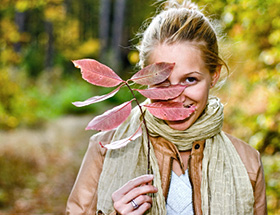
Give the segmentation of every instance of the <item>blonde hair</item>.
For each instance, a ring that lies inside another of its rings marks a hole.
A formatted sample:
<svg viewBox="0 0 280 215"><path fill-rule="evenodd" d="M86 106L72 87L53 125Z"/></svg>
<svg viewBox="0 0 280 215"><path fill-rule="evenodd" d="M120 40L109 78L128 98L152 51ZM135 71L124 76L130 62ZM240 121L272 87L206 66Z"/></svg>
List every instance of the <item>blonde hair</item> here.
<svg viewBox="0 0 280 215"><path fill-rule="evenodd" d="M168 0L163 3L165 7L159 14L155 16L147 28L142 35L142 39L138 47L139 53L139 66L142 67L147 66L150 54L156 46L164 43L171 44L178 42L193 42L201 50L203 59L207 67L211 73L215 72L217 67L224 65L228 71L227 65L219 55L218 42L217 35L213 26L208 18L199 10L197 5L188 0L183 0L181 4L174 0Z"/></svg>

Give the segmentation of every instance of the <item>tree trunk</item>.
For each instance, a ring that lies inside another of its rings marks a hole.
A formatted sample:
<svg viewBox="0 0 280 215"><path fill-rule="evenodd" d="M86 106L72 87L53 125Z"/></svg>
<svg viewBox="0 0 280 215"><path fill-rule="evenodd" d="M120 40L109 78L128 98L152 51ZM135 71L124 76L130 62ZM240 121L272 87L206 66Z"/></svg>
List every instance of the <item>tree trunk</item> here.
<svg viewBox="0 0 280 215"><path fill-rule="evenodd" d="M66 10L67 15L68 14L71 14L72 13L72 9L71 4L72 4L72 0L64 0L64 6Z"/></svg>
<svg viewBox="0 0 280 215"><path fill-rule="evenodd" d="M116 71L120 71L122 68L122 51L121 53L122 45L123 28L124 22L125 10L126 0L116 0L115 4L114 13L112 37L112 62Z"/></svg>
<svg viewBox="0 0 280 215"><path fill-rule="evenodd" d="M20 12L16 11L15 14L15 23L18 28L19 33L21 34L25 30L25 26L26 12ZM21 50L21 43L19 40L18 42L14 44L14 49L16 52L20 52Z"/></svg>
<svg viewBox="0 0 280 215"><path fill-rule="evenodd" d="M48 41L46 45L45 62L45 67L46 69L50 69L53 65L53 59L54 51L53 44L54 40L53 31L53 24L51 22L47 21L45 23L45 29L48 36Z"/></svg>
<svg viewBox="0 0 280 215"><path fill-rule="evenodd" d="M104 62L106 62L108 57L107 55L109 48L109 42L110 24L110 15L111 7L110 0L100 0L101 2L100 7L99 26L99 30L100 48L100 60Z"/></svg>

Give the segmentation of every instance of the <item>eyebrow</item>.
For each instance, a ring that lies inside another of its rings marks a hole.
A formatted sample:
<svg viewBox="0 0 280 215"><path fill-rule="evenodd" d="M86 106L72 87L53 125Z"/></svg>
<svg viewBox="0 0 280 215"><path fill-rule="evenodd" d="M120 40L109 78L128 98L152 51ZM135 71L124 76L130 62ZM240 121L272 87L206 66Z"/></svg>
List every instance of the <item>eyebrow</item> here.
<svg viewBox="0 0 280 215"><path fill-rule="evenodd" d="M203 75L203 73L198 71L193 71L191 72L185 73L184 76L187 76L192 74L196 74Z"/></svg>

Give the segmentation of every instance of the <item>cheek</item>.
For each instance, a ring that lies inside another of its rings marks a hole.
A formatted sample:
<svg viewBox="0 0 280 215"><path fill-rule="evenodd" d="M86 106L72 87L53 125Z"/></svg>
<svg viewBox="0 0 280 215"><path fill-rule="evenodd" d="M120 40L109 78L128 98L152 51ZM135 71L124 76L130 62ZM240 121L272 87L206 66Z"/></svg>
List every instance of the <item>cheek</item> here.
<svg viewBox="0 0 280 215"><path fill-rule="evenodd" d="M208 98L209 92L209 88L205 86L202 87L197 85L198 86L193 86L188 89L185 90L185 95L190 98L190 99L194 101L200 106L205 104L206 105ZM197 107L200 108L202 107Z"/></svg>

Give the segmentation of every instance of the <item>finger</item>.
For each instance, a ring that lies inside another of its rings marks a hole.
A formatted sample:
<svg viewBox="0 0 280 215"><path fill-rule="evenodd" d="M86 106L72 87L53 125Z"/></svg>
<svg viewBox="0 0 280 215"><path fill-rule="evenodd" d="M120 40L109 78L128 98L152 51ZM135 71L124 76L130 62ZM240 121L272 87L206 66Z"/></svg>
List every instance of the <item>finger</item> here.
<svg viewBox="0 0 280 215"><path fill-rule="evenodd" d="M145 203L141 205L140 204L139 208L131 212L130 215L138 215L143 214L148 210L150 209L152 205L149 203Z"/></svg>
<svg viewBox="0 0 280 215"><path fill-rule="evenodd" d="M152 197L148 195L142 195L138 196L138 197L134 199L134 202L140 206L141 205L145 203L149 203L152 204Z"/></svg>
<svg viewBox="0 0 280 215"><path fill-rule="evenodd" d="M152 199L151 197L146 195L143 195L133 200L133 204L131 200L128 204L124 204L120 202L115 203L114 206L115 210L119 212L117 213L124 214L131 214L131 212L132 212L139 209L141 207L140 213L139 211L135 214L143 214L145 211L145 208L150 208L152 204ZM142 206L143 204L147 206ZM144 212L141 213L141 211L144 211ZM136 207L136 208L134 207L135 205ZM148 203L149 205L146 204Z"/></svg>
<svg viewBox="0 0 280 215"><path fill-rule="evenodd" d="M158 190L155 186L151 185L147 184L149 185L145 185L138 187L137 187L128 192L124 197L123 195L123 200L121 200L125 203L126 203L130 202L133 199L135 199L143 195L145 195L149 193L156 193Z"/></svg>
<svg viewBox="0 0 280 215"><path fill-rule="evenodd" d="M119 195L124 195L130 191L134 188L140 186L140 185L148 183L152 181L154 177L153 175L143 175L141 176L140 176L131 180L128 182L123 186L119 189L117 191Z"/></svg>
<svg viewBox="0 0 280 215"><path fill-rule="evenodd" d="M139 208L136 207L135 209L135 204L139 206L139 207L144 204L149 203L151 206L152 204L152 197L147 195L141 195L134 199L134 203L133 205L132 200L128 201L125 202L124 199L120 199L119 201L114 202L114 206L115 210L119 212L121 214L129 214L129 212L131 212ZM143 213L138 213L141 214ZM124 196L123 198L125 198Z"/></svg>
<svg viewBox="0 0 280 215"><path fill-rule="evenodd" d="M153 175L143 175L131 180L124 185L113 193L112 195L112 199L114 202L120 200L124 196L130 191L134 188L144 184L151 184L152 181L154 177ZM126 200L126 204L127 202L132 200L132 198L128 200ZM133 197L135 197L134 195Z"/></svg>

